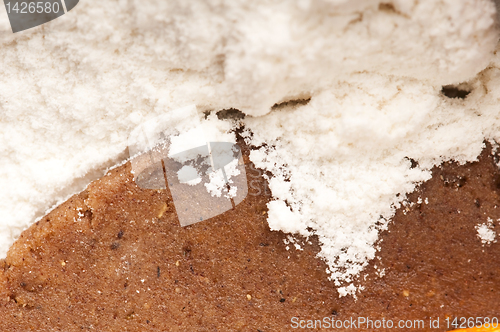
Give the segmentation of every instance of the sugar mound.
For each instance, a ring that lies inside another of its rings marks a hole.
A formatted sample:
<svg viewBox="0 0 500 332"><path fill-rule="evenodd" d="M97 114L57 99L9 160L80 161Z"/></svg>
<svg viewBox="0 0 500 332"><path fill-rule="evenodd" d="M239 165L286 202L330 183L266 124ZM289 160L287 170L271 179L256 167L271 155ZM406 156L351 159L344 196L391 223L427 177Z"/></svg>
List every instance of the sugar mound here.
<svg viewBox="0 0 500 332"><path fill-rule="evenodd" d="M178 175L178 179L180 183L185 183L192 186L197 184L201 182L201 178L200 178L196 168L192 166L188 165L184 165L177 173Z"/></svg>
<svg viewBox="0 0 500 332"><path fill-rule="evenodd" d="M331 277L339 284L351 281L374 256L378 231L385 228L396 209L416 184L430 177L429 169L443 160L453 159L462 162L474 160L483 148L483 139L499 139L500 116L496 108L497 96L487 94L480 86L486 84L488 91L498 91L499 80L486 83L479 78L471 84L475 87L466 100L451 100L441 94L440 90L416 80L383 76L376 74L357 74L348 82L342 82L314 96L308 104L275 111L263 117L247 119L246 123L253 133L248 140L253 144L262 147L251 153L250 158L258 166L273 173L269 186L276 201L269 203L269 223L271 227L308 236L316 233L323 244L320 255L329 262ZM480 76L487 78L499 68L490 68ZM418 166L412 168L410 158L418 162Z"/></svg>

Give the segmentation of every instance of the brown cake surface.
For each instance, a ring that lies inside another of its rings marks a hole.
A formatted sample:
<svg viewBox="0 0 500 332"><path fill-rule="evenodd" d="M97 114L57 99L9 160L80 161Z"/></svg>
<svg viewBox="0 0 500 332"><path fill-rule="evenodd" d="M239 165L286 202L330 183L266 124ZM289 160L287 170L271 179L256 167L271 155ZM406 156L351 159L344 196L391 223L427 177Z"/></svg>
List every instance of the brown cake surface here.
<svg viewBox="0 0 500 332"><path fill-rule="evenodd" d="M499 231L500 175L490 149L486 149L478 162L462 165L447 163L433 170L433 177L408 198L415 205L400 208L387 230L380 235L380 252L355 282L365 288L357 294L357 300L350 296L340 298L333 283L328 280L325 263L316 257L319 248L317 243L302 242L303 251L285 248L286 233L270 231L266 221L266 203L270 200L264 180L251 167L247 167L247 178L252 181L247 198L234 209L216 217L184 228L179 226L172 200L167 190L140 189L134 182L129 163L115 169L54 210L23 233L10 250L0 269L0 331L291 331L296 321L305 326L312 320L357 320L362 317L378 320L423 320L425 325L411 330L430 330L429 319L440 319L439 331L452 330L446 324L446 317L500 317L500 243L483 245L477 235L475 226L490 217ZM332 329L318 325L310 331ZM247 150L243 148L245 163L249 165ZM347 330L362 330L362 326L350 326Z"/></svg>

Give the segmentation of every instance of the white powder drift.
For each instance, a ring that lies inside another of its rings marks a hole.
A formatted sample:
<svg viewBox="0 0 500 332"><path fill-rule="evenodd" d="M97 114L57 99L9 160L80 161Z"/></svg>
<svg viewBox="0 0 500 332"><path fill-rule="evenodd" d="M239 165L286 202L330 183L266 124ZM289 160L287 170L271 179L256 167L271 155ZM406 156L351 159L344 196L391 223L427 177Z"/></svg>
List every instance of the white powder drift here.
<svg viewBox="0 0 500 332"><path fill-rule="evenodd" d="M475 227L477 231L478 234L477 234L483 245L491 244L492 242L496 242L496 237L497 235L493 228L494 228L493 221L492 219L488 217L487 219L487 223L480 224Z"/></svg>
<svg viewBox="0 0 500 332"><path fill-rule="evenodd" d="M384 227L407 192L413 191L416 183L429 178L429 167L451 158L462 162L474 160L483 147L483 139L499 140L500 117L497 104L500 94L500 59L493 54L499 37L494 4L487 0L406 0L386 1L362 0L234 1L86 0L62 18L22 33L12 34L4 8L0 9L0 177L0 257L4 255L19 233L54 204L102 174L105 168L125 158L128 133L139 124L178 107L196 104L201 111L237 108L249 115L245 120L249 144L263 147L251 153L251 160L274 175L269 184L274 198L269 205L270 227L304 235L317 234L323 244L321 252L342 295L355 292L354 277L376 253L377 232ZM440 94L441 85L462 83L472 92L464 100L448 99ZM270 109L275 104L290 100L311 98L309 104ZM408 157L419 162L419 167L411 169Z"/></svg>

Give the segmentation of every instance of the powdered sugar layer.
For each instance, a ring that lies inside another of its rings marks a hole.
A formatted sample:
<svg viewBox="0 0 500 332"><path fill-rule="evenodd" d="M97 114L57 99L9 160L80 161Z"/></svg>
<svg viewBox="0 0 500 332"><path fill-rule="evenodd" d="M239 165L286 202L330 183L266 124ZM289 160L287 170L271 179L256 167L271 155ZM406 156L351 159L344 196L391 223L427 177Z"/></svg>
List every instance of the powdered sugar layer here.
<svg viewBox="0 0 500 332"><path fill-rule="evenodd" d="M308 104L277 110L263 117L246 119L246 123L253 133L248 135L248 141L261 148L251 153L250 158L257 166L273 172L269 185L275 200L268 203L270 227L309 236L316 233L323 244L320 255L327 260L331 277L339 286L345 282L350 283L374 255L378 231L384 228L407 193L412 192L415 184L430 178L429 168L446 160L453 159L462 163L475 160L484 146L484 139L499 140L500 114L497 109L500 86L500 72L495 60L494 65L469 83L472 91L465 100L447 98L435 87L418 80L373 74L353 74L351 80L338 83L313 96ZM410 158L418 162L418 167L411 168Z"/></svg>

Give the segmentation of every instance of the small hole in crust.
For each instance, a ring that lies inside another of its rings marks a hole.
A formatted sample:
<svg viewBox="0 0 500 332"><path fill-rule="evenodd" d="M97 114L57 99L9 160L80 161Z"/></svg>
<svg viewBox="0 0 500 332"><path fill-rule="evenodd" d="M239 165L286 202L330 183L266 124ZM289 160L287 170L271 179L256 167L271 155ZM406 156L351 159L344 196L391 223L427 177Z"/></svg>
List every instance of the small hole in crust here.
<svg viewBox="0 0 500 332"><path fill-rule="evenodd" d="M451 85L447 85L442 87L441 93L445 96L449 98L453 98L464 99L470 94L471 90L467 88L464 84L461 84L457 86Z"/></svg>

